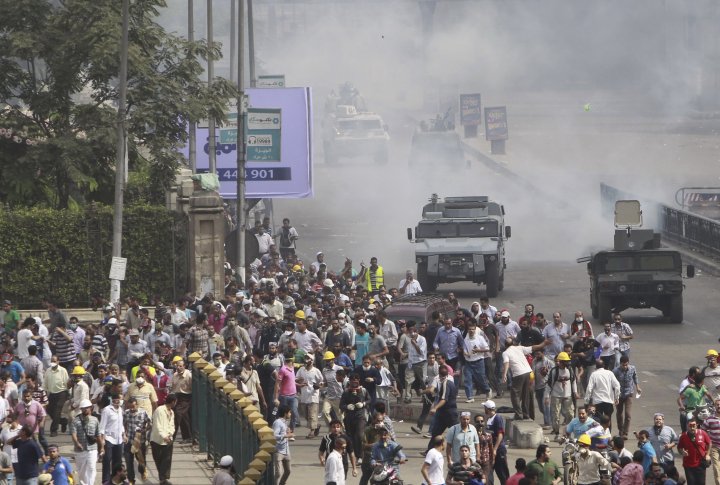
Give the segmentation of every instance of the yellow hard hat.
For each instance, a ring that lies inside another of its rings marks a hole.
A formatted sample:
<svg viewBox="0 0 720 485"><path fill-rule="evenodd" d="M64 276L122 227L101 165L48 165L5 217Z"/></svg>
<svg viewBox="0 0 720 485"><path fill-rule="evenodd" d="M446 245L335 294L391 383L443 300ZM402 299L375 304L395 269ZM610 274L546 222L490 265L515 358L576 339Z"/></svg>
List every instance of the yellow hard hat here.
<svg viewBox="0 0 720 485"><path fill-rule="evenodd" d="M557 356L557 360L560 361L571 361L570 357L569 357L568 353L563 351L564 352L560 352Z"/></svg>
<svg viewBox="0 0 720 485"><path fill-rule="evenodd" d="M718 357L718 353L716 350L712 349L711 349L706 352L706 357Z"/></svg>
<svg viewBox="0 0 720 485"><path fill-rule="evenodd" d="M85 375L86 371L85 370L82 366L75 366L72 371L71 375L78 375L80 376Z"/></svg>
<svg viewBox="0 0 720 485"><path fill-rule="evenodd" d="M334 353L330 351L326 351L324 354L323 359L326 360L334 360L335 358L335 357Z"/></svg>
<svg viewBox="0 0 720 485"><path fill-rule="evenodd" d="M296 271L295 272L303 270L301 269L303 268L299 265L297 264L292 267L292 271Z"/></svg>
<svg viewBox="0 0 720 485"><path fill-rule="evenodd" d="M296 311L295 315L294 315L296 319L300 319L304 320L306 317L305 313L303 310L300 310Z"/></svg>
<svg viewBox="0 0 720 485"><path fill-rule="evenodd" d="M589 446L591 445L591 439L589 435L587 434L582 434L578 439L577 441L580 445L581 444Z"/></svg>
<svg viewBox="0 0 720 485"><path fill-rule="evenodd" d="M172 363L175 363L179 361L183 361L183 358L180 356L176 356L172 359Z"/></svg>

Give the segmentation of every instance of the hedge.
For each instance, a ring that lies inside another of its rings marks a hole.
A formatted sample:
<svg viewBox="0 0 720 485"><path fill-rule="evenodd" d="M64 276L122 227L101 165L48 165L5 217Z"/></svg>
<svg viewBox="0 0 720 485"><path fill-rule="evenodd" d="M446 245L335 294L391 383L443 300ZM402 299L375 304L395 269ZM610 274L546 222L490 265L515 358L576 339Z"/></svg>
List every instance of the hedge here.
<svg viewBox="0 0 720 485"><path fill-rule="evenodd" d="M0 209L0 298L12 300L15 307L37 309L42 297L51 296L68 306L88 306L94 294L109 296L109 271L112 253L112 228L113 210L111 206L92 205L82 210L59 210L43 208ZM122 255L128 259L126 278L122 285L122 296L134 295L146 303L156 294L167 300L179 297L185 290L187 282L187 221L185 216L168 210L161 206L135 205L124 208Z"/></svg>

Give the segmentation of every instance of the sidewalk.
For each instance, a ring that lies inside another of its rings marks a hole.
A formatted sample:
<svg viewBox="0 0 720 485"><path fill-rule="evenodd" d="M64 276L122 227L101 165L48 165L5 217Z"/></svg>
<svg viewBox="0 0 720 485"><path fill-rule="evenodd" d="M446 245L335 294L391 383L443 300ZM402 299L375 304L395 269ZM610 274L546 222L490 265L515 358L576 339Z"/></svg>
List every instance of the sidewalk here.
<svg viewBox="0 0 720 485"><path fill-rule="evenodd" d="M199 453L188 444L181 444L177 443L174 445L171 478L172 485L202 485L211 483L214 473L212 462L208 462L206 453ZM65 433L51 438L49 434L49 426L46 426L46 437L49 444L59 444L61 455L70 461L74 469L75 467L73 446L69 434ZM143 481L137 473L135 483L153 485L160 483L150 449L148 444L147 458L148 470L148 481ZM101 485L102 464L98 462L95 485Z"/></svg>

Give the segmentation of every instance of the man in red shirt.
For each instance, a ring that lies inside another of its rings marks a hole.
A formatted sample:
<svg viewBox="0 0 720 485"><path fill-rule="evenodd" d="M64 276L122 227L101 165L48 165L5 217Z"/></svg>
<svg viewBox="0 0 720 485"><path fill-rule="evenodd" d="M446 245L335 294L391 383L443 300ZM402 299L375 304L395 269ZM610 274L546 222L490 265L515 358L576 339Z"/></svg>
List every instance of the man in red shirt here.
<svg viewBox="0 0 720 485"><path fill-rule="evenodd" d="M680 436L677 448L681 453L683 457L683 467L686 475L687 485L705 485L706 469L704 465L710 463L710 455L711 441L709 435L704 431L698 428L697 418L691 418L688 422L687 427L687 431Z"/></svg>

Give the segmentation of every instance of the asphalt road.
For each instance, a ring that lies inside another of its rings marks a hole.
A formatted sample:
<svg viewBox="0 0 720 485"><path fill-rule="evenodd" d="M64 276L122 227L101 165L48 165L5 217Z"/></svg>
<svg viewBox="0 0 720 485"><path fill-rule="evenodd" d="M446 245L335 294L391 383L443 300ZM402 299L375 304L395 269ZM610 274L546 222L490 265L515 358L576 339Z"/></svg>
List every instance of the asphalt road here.
<svg viewBox="0 0 720 485"><path fill-rule="evenodd" d="M496 306L509 308L515 318L520 317L524 303L532 303L547 315L559 309L569 320L574 310L589 312L589 283L584 265L575 263L576 258L612 244L613 222L600 218L598 181L605 180L621 184L623 188L642 192L660 178L665 179L655 198L669 202L671 184L691 183L705 171L715 178L716 155L712 154L715 141L693 125L684 125L682 120L659 120L641 115L612 118L627 105L577 119L572 102L559 98L556 109L546 111L564 119L561 137L553 127L553 115L540 121L529 102L516 107L517 118L506 156L494 157L510 170L500 174L475 161L460 167L431 166L410 170L407 165L412 124L399 122L392 128L391 162L381 167L366 159L343 160L338 166L324 166L320 152L315 167L315 199L275 201L275 218L289 217L300 233L299 252L309 263L317 251L322 250L331 269L340 269L346 256L352 258L355 266L375 255L386 270L388 284L397 284L405 269L415 267L412 246L406 239L405 228L415 226L423 204L433 191L443 195L488 195L506 205L507 223L513 226L513 237L508 243L505 291L491 302ZM716 319L720 280L701 274L685 283L685 324L665 324L654 310L624 312L635 333L630 357L641 375L643 394L633 408L633 429L651 425L653 412L665 412L667 423L679 430L679 420L675 402L678 385L691 365L703 365L706 349L719 347ZM322 477L316 454L317 441L298 439L293 445L293 474L289 483ZM419 450L424 449L426 441L410 434L409 423L396 423L399 439L412 459L400 472L407 483L421 483ZM441 292L454 291L464 306L479 298L485 289L466 283L439 286ZM694 166L686 171L672 162L692 155ZM534 457L534 451L510 449L510 464L517 456ZM476 146L488 153L488 143L475 139ZM556 460L560 460L559 449L554 447Z"/></svg>

